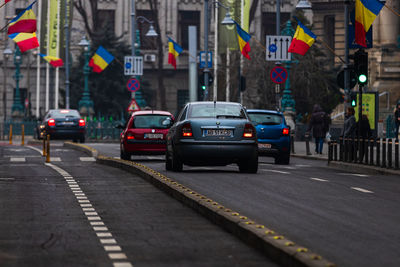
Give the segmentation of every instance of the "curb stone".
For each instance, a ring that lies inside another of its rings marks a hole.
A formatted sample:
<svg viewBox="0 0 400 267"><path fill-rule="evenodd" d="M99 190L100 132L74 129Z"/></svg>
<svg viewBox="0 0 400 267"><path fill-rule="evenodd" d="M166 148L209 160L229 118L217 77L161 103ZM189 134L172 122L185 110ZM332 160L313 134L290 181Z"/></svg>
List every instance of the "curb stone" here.
<svg viewBox="0 0 400 267"><path fill-rule="evenodd" d="M166 193L193 209L211 221L239 238L247 244L263 253L270 259L282 266L335 267L335 264L305 248L289 240L275 232L236 212L204 196L152 169L142 164L131 161L116 159L99 155L98 151L85 145L65 141L64 146L76 149L96 158L97 163L113 167L117 167L129 172L138 175Z"/></svg>

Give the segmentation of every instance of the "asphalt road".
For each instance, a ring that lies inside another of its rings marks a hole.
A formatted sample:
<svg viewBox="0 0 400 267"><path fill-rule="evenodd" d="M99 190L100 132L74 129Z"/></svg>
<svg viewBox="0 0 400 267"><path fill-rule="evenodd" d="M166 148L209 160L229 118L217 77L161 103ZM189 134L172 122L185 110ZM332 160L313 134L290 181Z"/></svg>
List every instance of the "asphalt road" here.
<svg viewBox="0 0 400 267"><path fill-rule="evenodd" d="M236 165L224 167L184 167L184 171L180 173L165 171L163 157L138 156L131 158L164 174L178 182L218 202L223 205L244 215L282 234L293 241L307 247L334 262L339 266L400 266L400 186L399 177L387 175L372 175L348 172L325 167L327 162L321 161L292 158L290 166L274 165L272 159L261 157L258 174L240 174ZM119 157L119 144L89 144L105 156Z"/></svg>
<svg viewBox="0 0 400 267"><path fill-rule="evenodd" d="M238 239L210 222L195 212L156 188L141 178L118 169L96 164L92 158L80 152L65 148L59 142L52 142L50 163L45 163L45 159L40 155L41 146L12 146L2 143L0 149L0 266L175 266L276 266L258 252L244 244Z"/></svg>

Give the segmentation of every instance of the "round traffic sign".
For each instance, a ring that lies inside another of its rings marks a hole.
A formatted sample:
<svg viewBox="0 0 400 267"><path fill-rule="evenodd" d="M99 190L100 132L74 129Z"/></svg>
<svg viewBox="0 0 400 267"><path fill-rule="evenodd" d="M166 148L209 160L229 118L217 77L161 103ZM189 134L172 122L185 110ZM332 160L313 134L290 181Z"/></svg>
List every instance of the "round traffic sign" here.
<svg viewBox="0 0 400 267"><path fill-rule="evenodd" d="M277 46L275 44L271 44L271 46L270 44L268 48L270 52L275 53L277 50Z"/></svg>
<svg viewBox="0 0 400 267"><path fill-rule="evenodd" d="M275 84L280 84L285 82L288 76L288 74L285 68L281 66L276 66L271 70L270 75L272 82L277 83Z"/></svg>
<svg viewBox="0 0 400 267"><path fill-rule="evenodd" d="M140 88L140 84L138 80L134 78L132 78L128 80L127 85L128 90L132 92L136 92Z"/></svg>

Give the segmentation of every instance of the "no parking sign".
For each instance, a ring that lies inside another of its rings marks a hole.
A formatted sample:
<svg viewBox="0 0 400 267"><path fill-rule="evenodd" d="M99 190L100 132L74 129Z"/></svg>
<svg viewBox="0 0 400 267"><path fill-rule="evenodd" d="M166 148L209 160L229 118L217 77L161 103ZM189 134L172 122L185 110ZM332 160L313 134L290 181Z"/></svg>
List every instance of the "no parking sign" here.
<svg viewBox="0 0 400 267"><path fill-rule="evenodd" d="M138 80L134 78L132 78L128 80L127 85L128 90L132 92L136 92L140 88L140 84Z"/></svg>
<svg viewBox="0 0 400 267"><path fill-rule="evenodd" d="M287 70L284 67L280 66L276 66L271 70L270 75L272 82L277 83L275 84L280 84L285 82L288 76Z"/></svg>

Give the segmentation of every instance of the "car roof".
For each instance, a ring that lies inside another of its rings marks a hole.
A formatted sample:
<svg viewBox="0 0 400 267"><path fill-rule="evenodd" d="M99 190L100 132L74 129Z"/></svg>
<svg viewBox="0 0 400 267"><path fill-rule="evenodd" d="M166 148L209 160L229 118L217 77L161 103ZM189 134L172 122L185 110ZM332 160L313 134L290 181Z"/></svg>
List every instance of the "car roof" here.
<svg viewBox="0 0 400 267"><path fill-rule="evenodd" d="M203 104L214 104L214 103L214 101L198 101L194 102L189 102L188 104L192 105ZM228 104L237 105L241 105L240 103L236 102L232 102L220 101L216 101L215 103L218 104Z"/></svg>
<svg viewBox="0 0 400 267"><path fill-rule="evenodd" d="M279 111L273 110L257 109L247 109L246 111L249 113L268 113L272 114L283 115L283 113Z"/></svg>
<svg viewBox="0 0 400 267"><path fill-rule="evenodd" d="M172 116L172 114L171 113L167 111L155 110L143 110L139 111L136 111L132 113L132 116L141 115L153 115L151 114L158 115L167 115Z"/></svg>

